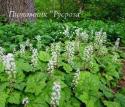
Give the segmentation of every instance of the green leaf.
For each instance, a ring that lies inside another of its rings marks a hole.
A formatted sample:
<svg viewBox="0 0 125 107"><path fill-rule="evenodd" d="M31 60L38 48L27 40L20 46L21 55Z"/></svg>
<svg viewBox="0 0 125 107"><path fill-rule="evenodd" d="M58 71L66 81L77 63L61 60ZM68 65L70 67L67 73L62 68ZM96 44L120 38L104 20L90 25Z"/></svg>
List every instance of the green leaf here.
<svg viewBox="0 0 125 107"><path fill-rule="evenodd" d="M2 63L0 61L0 73L3 72L4 72L4 67Z"/></svg>
<svg viewBox="0 0 125 107"><path fill-rule="evenodd" d="M26 83L23 81L25 81L25 77L24 73L20 71L21 72L17 72L16 77L16 83L14 84L14 88L20 90L21 92L24 88Z"/></svg>
<svg viewBox="0 0 125 107"><path fill-rule="evenodd" d="M125 107L125 95L118 93L115 95L116 99L115 97L115 102L116 102L120 103L121 107Z"/></svg>
<svg viewBox="0 0 125 107"><path fill-rule="evenodd" d="M1 82L5 82L8 81L8 75L7 74L3 72L3 73L0 74L0 80Z"/></svg>
<svg viewBox="0 0 125 107"><path fill-rule="evenodd" d="M82 68L84 66L83 62L80 58L79 56L75 56L73 62L74 63L73 66L74 69L78 68Z"/></svg>
<svg viewBox="0 0 125 107"><path fill-rule="evenodd" d="M9 97L8 102L12 104L20 104L21 100L21 96L19 92L13 92L11 93L10 93Z"/></svg>
<svg viewBox="0 0 125 107"><path fill-rule="evenodd" d="M28 107L49 107L49 106L46 101L45 98L46 100L46 95L42 94L38 95L37 97L33 96L28 97L30 98L30 100L29 98L30 102L27 106ZM45 92L44 91L44 93L45 93ZM49 96L49 98L50 98L50 97Z"/></svg>
<svg viewBox="0 0 125 107"><path fill-rule="evenodd" d="M22 91L23 91L23 90L26 85L26 83L22 82L20 83L16 83L14 86L14 88L19 90Z"/></svg>
<svg viewBox="0 0 125 107"><path fill-rule="evenodd" d="M104 101L104 105L107 107L121 107L119 103L115 102L108 101Z"/></svg>
<svg viewBox="0 0 125 107"><path fill-rule="evenodd" d="M98 76L89 72L84 72L86 71L80 73L80 77L78 82L78 86L77 86L79 91L80 90L82 89L82 91L92 91L94 95L94 92L98 92L98 91L100 87L100 81Z"/></svg>
<svg viewBox="0 0 125 107"><path fill-rule="evenodd" d="M6 103L6 100L8 96L5 92L0 92L0 107L5 107Z"/></svg>
<svg viewBox="0 0 125 107"><path fill-rule="evenodd" d="M100 90L102 90L103 94L108 98L112 98L113 96L112 90L104 85L105 84L101 84Z"/></svg>
<svg viewBox="0 0 125 107"><path fill-rule="evenodd" d="M7 82L1 82L0 85L1 83L0 87L0 91L1 91L5 90L9 83Z"/></svg>
<svg viewBox="0 0 125 107"><path fill-rule="evenodd" d="M17 72L25 71L28 72L32 71L32 67L29 63L24 61L23 59L18 59L20 60L16 61L16 66Z"/></svg>
<svg viewBox="0 0 125 107"><path fill-rule="evenodd" d="M70 101L71 99L71 103L72 107L80 107L81 102L76 99L75 97L71 97Z"/></svg>
<svg viewBox="0 0 125 107"><path fill-rule="evenodd" d="M32 67L29 63L25 63L22 65L22 69L27 72L28 72L32 71Z"/></svg>
<svg viewBox="0 0 125 107"><path fill-rule="evenodd" d="M25 92L35 93L35 95L37 95L42 92L42 90L46 85L46 81L45 83L46 79L46 75L42 73L36 73L38 74L32 75L30 76L27 81L26 86Z"/></svg>
<svg viewBox="0 0 125 107"><path fill-rule="evenodd" d="M96 61L93 61L91 69L92 74L93 73L95 73L99 72L100 68L99 70L99 64L96 63Z"/></svg>
<svg viewBox="0 0 125 107"><path fill-rule="evenodd" d="M70 73L72 70L72 68L70 64L62 63L62 65L64 69L67 73Z"/></svg>
<svg viewBox="0 0 125 107"><path fill-rule="evenodd" d="M40 51L39 55L39 59L44 62L46 62L50 60L50 55L45 51Z"/></svg>
<svg viewBox="0 0 125 107"><path fill-rule="evenodd" d="M49 105L45 103L32 103L28 105L26 106L28 107L49 107Z"/></svg>
<svg viewBox="0 0 125 107"><path fill-rule="evenodd" d="M48 65L46 63L42 62L39 64L39 65L42 72L45 72L47 69Z"/></svg>
<svg viewBox="0 0 125 107"><path fill-rule="evenodd" d="M90 107L94 107L94 105L96 102L100 97L99 91L100 85L100 81L98 76L89 72L84 72L86 71L82 72L81 71L79 79L76 89L75 93L76 91L76 97L82 101L82 102L86 104L87 107L92 106Z"/></svg>
<svg viewBox="0 0 125 107"><path fill-rule="evenodd" d="M95 107L96 101L97 100L95 96L94 98L93 96L88 94L87 92L83 92L83 94L78 97L82 100L80 101L84 102L86 105L86 107Z"/></svg>

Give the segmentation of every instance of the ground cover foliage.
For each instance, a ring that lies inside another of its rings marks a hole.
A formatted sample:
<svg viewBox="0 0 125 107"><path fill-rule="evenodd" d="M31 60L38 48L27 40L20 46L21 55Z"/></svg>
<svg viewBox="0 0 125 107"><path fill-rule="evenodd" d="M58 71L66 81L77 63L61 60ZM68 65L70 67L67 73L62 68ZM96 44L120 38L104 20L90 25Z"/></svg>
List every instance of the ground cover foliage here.
<svg viewBox="0 0 125 107"><path fill-rule="evenodd" d="M119 89L118 81L122 78L122 66L121 61L124 57L124 53L119 50L120 38L116 38L116 41L112 41L108 39L109 35L103 28L98 29L84 29L84 26L80 27L76 26L77 22L75 23L69 23L63 24L55 22L50 22L45 26L39 23L35 23L31 25L26 25L29 27L22 27L15 24L2 26L1 33L0 62L0 107L64 107L78 107L82 106L91 107L124 107L125 99L125 89L122 87ZM117 91L112 90L117 87L118 89ZM8 35L13 35L9 37Z"/></svg>

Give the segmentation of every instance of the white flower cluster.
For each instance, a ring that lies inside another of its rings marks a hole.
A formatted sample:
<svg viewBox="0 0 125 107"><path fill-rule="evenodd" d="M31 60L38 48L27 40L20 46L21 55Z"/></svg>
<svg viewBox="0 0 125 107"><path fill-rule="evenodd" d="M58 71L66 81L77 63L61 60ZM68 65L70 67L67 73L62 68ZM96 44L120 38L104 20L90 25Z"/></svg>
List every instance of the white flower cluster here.
<svg viewBox="0 0 125 107"><path fill-rule="evenodd" d="M115 40L115 47L113 48L118 49L119 48L120 40L120 38L117 38L116 42Z"/></svg>
<svg viewBox="0 0 125 107"><path fill-rule="evenodd" d="M34 50L33 49L33 45L34 44L30 43L30 39L27 39L24 45L26 46L24 47L29 47L30 51Z"/></svg>
<svg viewBox="0 0 125 107"><path fill-rule="evenodd" d="M24 107L28 104L29 104L29 98L27 97L22 100L22 105L23 103Z"/></svg>
<svg viewBox="0 0 125 107"><path fill-rule="evenodd" d="M100 52L97 54L102 55L106 55L108 52L108 48L107 50L106 46L102 46L99 50L98 52Z"/></svg>
<svg viewBox="0 0 125 107"><path fill-rule="evenodd" d="M119 57L118 53L114 53L112 60L114 62L118 62L119 61Z"/></svg>
<svg viewBox="0 0 125 107"><path fill-rule="evenodd" d="M89 36L87 32L85 31L81 33L80 36L80 37L83 41L88 42L89 38Z"/></svg>
<svg viewBox="0 0 125 107"><path fill-rule="evenodd" d="M59 42L57 43L52 43L51 46L51 52L58 52L56 53L60 54L61 48L61 43Z"/></svg>
<svg viewBox="0 0 125 107"><path fill-rule="evenodd" d="M54 61L51 59L48 64L48 69L46 70L50 72L48 73L52 73L54 71L55 67L54 65L55 65Z"/></svg>
<svg viewBox="0 0 125 107"><path fill-rule="evenodd" d="M76 36L83 41L86 42L88 41L89 37L88 33L86 31L82 32L81 33L82 29L80 28L79 28L75 30Z"/></svg>
<svg viewBox="0 0 125 107"><path fill-rule="evenodd" d="M76 73L74 75L73 81L72 82L72 86L74 90L76 86L77 86L80 74L80 69L77 69Z"/></svg>
<svg viewBox="0 0 125 107"><path fill-rule="evenodd" d="M28 39L24 42L25 43L20 44L20 53L21 55L25 53L26 51L27 46L30 50L31 52L33 48L33 44L29 42L31 41Z"/></svg>
<svg viewBox="0 0 125 107"><path fill-rule="evenodd" d="M28 47L30 44L30 40L28 38L25 43L25 47L26 45Z"/></svg>
<svg viewBox="0 0 125 107"><path fill-rule="evenodd" d="M37 40L37 45L38 51L41 47L41 37L42 36L38 35L34 38Z"/></svg>
<svg viewBox="0 0 125 107"><path fill-rule="evenodd" d="M16 66L15 62L14 55L10 53L8 53L8 54L3 56L3 63L5 67L5 72L10 76L8 77L13 77L14 76L15 78L16 70Z"/></svg>
<svg viewBox="0 0 125 107"><path fill-rule="evenodd" d="M95 32L95 39L94 48L98 49L98 55L104 55L108 53L108 48L107 50L106 46L104 46L104 42L105 44L107 40L107 35L105 31L104 33L101 29L99 32Z"/></svg>
<svg viewBox="0 0 125 107"><path fill-rule="evenodd" d="M42 36L38 35L35 37L37 41L41 41L41 37Z"/></svg>
<svg viewBox="0 0 125 107"><path fill-rule="evenodd" d="M25 53L26 48L25 44L21 43L23 44L20 44L20 53L21 55Z"/></svg>
<svg viewBox="0 0 125 107"><path fill-rule="evenodd" d="M33 44L31 42L29 45L30 51L34 50L33 49Z"/></svg>
<svg viewBox="0 0 125 107"><path fill-rule="evenodd" d="M93 36L94 34L94 30L91 30L90 35Z"/></svg>
<svg viewBox="0 0 125 107"><path fill-rule="evenodd" d="M0 59L1 61L4 54L5 50L1 47L0 48Z"/></svg>
<svg viewBox="0 0 125 107"><path fill-rule="evenodd" d="M69 37L70 33L69 32L69 27L67 25L66 28L63 33L65 36Z"/></svg>
<svg viewBox="0 0 125 107"><path fill-rule="evenodd" d="M17 47L13 48L13 54L16 54L16 50L17 52L16 48Z"/></svg>
<svg viewBox="0 0 125 107"><path fill-rule="evenodd" d="M80 41L79 40L75 40L75 50L79 52L80 50Z"/></svg>
<svg viewBox="0 0 125 107"><path fill-rule="evenodd" d="M58 56L56 52L52 52L52 56L48 64L48 70L51 74L57 65L58 61Z"/></svg>
<svg viewBox="0 0 125 107"><path fill-rule="evenodd" d="M73 60L75 52L75 43L73 42L68 42L66 45L66 49L67 55L68 63L72 64L73 62Z"/></svg>
<svg viewBox="0 0 125 107"><path fill-rule="evenodd" d="M51 48L52 56L48 64L48 70L51 74L52 73L54 69L58 64L58 60L60 53L60 48L61 50L60 45L60 43L55 43L57 44L51 44Z"/></svg>
<svg viewBox="0 0 125 107"><path fill-rule="evenodd" d="M95 46L98 47L102 46L107 40L107 36L106 32L102 32L102 30L98 32L95 32Z"/></svg>
<svg viewBox="0 0 125 107"><path fill-rule="evenodd" d="M52 89L51 100L51 105L52 107L56 107L59 106L59 102L61 97L61 92L60 94L61 90L61 86L59 82L54 82L54 85Z"/></svg>
<svg viewBox="0 0 125 107"><path fill-rule="evenodd" d="M92 60L93 56L93 54L94 50L92 45L91 44L87 46L86 46L83 53L83 60L86 62L90 62Z"/></svg>
<svg viewBox="0 0 125 107"><path fill-rule="evenodd" d="M80 37L80 35L82 28L79 28L75 30L76 36L79 37Z"/></svg>
<svg viewBox="0 0 125 107"><path fill-rule="evenodd" d="M36 66L38 62L38 50L34 48L33 50L32 48L32 52L31 61L33 67L37 67Z"/></svg>

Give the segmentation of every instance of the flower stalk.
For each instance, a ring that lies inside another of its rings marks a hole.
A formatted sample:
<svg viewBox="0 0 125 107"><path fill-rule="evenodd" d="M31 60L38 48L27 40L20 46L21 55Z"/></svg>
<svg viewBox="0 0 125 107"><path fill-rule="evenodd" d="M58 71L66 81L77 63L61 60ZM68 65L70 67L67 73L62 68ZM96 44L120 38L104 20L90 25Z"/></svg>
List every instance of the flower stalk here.
<svg viewBox="0 0 125 107"><path fill-rule="evenodd" d="M52 89L51 98L51 103L50 101L51 107L58 107L59 106L59 102L61 97L61 86L59 82L54 82L54 85Z"/></svg>

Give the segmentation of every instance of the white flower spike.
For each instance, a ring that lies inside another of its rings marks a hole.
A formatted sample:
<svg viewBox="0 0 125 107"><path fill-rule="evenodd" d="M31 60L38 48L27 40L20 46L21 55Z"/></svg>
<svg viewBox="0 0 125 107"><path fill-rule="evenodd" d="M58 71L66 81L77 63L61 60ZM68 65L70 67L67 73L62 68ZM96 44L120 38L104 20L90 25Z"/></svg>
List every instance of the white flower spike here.
<svg viewBox="0 0 125 107"><path fill-rule="evenodd" d="M59 102L61 97L61 86L59 82L54 82L54 85L52 89L51 98L51 102L50 102L52 107L56 107L59 106Z"/></svg>

